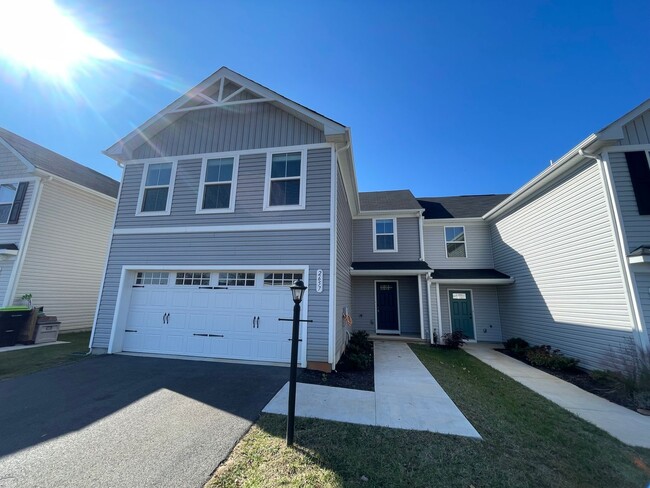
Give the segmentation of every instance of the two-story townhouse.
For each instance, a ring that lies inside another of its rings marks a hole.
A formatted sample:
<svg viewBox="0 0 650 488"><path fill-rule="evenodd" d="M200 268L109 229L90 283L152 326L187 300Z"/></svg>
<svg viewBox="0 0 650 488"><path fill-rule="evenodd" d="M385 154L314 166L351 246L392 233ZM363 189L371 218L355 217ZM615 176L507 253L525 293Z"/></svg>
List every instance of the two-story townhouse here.
<svg viewBox="0 0 650 488"><path fill-rule="evenodd" d="M0 302L4 306L20 304L23 294L32 294L34 305L45 307L46 312L59 318L62 330L89 329L93 323L116 203L119 184L114 180L0 127Z"/></svg>
<svg viewBox="0 0 650 488"><path fill-rule="evenodd" d="M192 356L277 363L288 362L290 353L290 324L277 319L290 316L293 304L287 286L300 277L309 286L302 307L303 318L314 321L301 326L300 365L329 370L335 364L345 339L341 315L334 311L350 306L342 273L341 292L337 294L337 252L344 263L347 233L336 231L346 225L337 205L350 216L358 211L356 180L353 171L349 129L274 92L226 68L222 68L106 151L124 170L110 249L91 345L93 351Z"/></svg>
<svg viewBox="0 0 650 488"><path fill-rule="evenodd" d="M648 217L650 128L649 102L592 136L512 195L483 195L416 199L409 190L358 193L349 129L226 68L221 69L106 151L124 170L111 244L91 344L93 351L202 357L270 363L288 363L290 342L289 326L276 319L291 316L292 302L286 287L299 277L308 285L301 316L314 322L301 325L300 365L325 370L334 368L352 331L364 330L373 335L396 336L431 342L452 330L461 330L470 340L496 342L515 336L559 347L591 368L617 366L610 357L630 339L639 348L648 343L650 242Z"/></svg>

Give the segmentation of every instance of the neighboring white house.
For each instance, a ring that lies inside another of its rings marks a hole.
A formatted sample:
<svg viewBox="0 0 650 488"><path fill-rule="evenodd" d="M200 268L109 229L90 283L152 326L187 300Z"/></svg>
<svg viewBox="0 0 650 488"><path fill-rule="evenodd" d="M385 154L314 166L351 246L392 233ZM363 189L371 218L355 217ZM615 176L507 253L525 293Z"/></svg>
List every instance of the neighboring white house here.
<svg viewBox="0 0 650 488"><path fill-rule="evenodd" d="M462 330L471 340L493 342L519 335L535 344L548 343L577 358L588 368L615 367L625 346L647 347L650 306L650 176L650 107L648 102L586 140L513 195L464 196L416 199L408 190L358 193L350 129L224 67L105 151L125 170L91 345L95 352L157 354L285 363L289 360L289 328L276 318L290 316L292 304L286 286L299 277L309 285L302 311L312 321L301 328L300 365L325 370L335 367L351 332L358 330L429 341L453 330Z"/></svg>
<svg viewBox="0 0 650 488"><path fill-rule="evenodd" d="M0 127L0 303L5 306L21 303L21 295L32 293L34 306L44 306L47 314L57 316L61 323L61 330L91 329L111 232L119 185L117 181L40 146Z"/></svg>

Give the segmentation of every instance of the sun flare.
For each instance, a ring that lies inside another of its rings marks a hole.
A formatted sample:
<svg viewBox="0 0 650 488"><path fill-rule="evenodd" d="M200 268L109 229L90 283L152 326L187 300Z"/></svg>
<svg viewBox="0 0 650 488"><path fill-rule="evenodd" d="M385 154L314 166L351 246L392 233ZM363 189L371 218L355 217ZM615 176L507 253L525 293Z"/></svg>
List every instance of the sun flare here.
<svg viewBox="0 0 650 488"><path fill-rule="evenodd" d="M43 75L65 81L69 80L77 70L83 69L102 61L116 61L121 59L116 52L83 30L81 26L52 0L20 0L3 2L2 9L3 24L0 30L0 62L18 71L39 72Z"/></svg>

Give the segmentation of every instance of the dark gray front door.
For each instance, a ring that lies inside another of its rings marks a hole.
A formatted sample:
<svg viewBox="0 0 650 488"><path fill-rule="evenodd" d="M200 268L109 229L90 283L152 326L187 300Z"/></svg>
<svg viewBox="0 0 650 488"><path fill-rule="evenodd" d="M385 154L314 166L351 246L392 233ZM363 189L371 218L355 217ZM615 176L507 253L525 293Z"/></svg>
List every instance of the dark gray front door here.
<svg viewBox="0 0 650 488"><path fill-rule="evenodd" d="M399 333L399 320L398 297L397 282L387 281L377 281L376 286L377 327L377 332L392 333Z"/></svg>
<svg viewBox="0 0 650 488"><path fill-rule="evenodd" d="M472 312L471 293L469 290L449 290L452 328L453 331L461 331L468 339L474 339L474 328Z"/></svg>

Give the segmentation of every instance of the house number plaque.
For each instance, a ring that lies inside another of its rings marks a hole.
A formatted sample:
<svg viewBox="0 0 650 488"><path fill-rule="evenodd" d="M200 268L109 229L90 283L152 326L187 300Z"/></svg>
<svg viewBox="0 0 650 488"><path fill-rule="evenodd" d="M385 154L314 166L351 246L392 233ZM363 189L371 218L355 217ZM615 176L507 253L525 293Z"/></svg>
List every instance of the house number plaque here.
<svg viewBox="0 0 650 488"><path fill-rule="evenodd" d="M323 271L322 269L318 269L316 273L316 289L317 293L321 293L323 290Z"/></svg>

